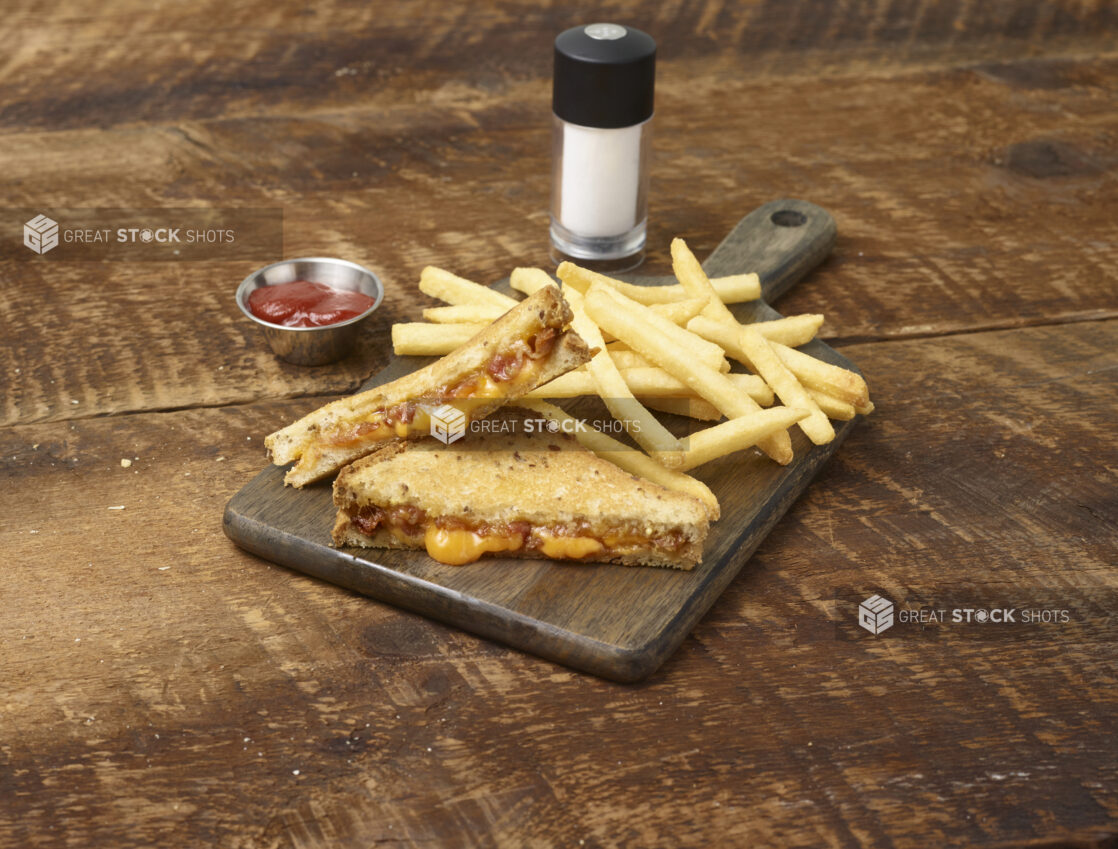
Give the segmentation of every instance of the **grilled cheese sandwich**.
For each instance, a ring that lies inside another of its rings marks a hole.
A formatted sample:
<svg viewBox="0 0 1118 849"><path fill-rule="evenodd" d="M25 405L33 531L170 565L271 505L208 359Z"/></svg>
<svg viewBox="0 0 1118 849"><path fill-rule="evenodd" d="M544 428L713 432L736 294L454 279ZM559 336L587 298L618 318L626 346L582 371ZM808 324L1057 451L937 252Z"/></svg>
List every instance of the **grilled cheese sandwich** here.
<svg viewBox="0 0 1118 849"><path fill-rule="evenodd" d="M299 487L331 475L341 467L373 451L388 441L419 438L430 433L429 410L450 403L471 421L483 418L509 401L590 360L586 343L568 327L572 313L556 287L548 287L518 304L456 351L398 380L328 404L264 439L275 465L295 463L285 477L285 483Z"/></svg>
<svg viewBox="0 0 1118 849"><path fill-rule="evenodd" d="M709 523L707 509L699 500L633 476L593 454L568 435L547 431L531 411L510 407L496 414L502 426L483 434L471 434L451 446L430 441L392 444L342 470L334 484L334 500L338 510L332 537L336 545L421 549L443 564L462 565L488 555L663 566L688 569L699 562Z"/></svg>

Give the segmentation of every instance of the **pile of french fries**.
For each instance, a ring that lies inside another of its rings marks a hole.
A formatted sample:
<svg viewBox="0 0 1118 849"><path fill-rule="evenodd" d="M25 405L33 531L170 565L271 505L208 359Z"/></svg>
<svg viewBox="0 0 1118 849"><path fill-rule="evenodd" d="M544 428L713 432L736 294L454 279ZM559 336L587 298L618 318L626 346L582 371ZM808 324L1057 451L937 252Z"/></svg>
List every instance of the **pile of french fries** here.
<svg viewBox="0 0 1118 849"><path fill-rule="evenodd" d="M628 470L669 487L698 493L706 486L682 473L728 454L754 446L782 465L794 457L789 429L796 426L816 445L835 439L830 419L845 420L873 411L865 380L859 375L796 350L814 337L825 317L808 314L742 325L726 305L760 298L760 284L756 273L709 279L684 241L676 238L670 247L677 284L651 287L631 285L565 261L557 267L558 283L542 268L516 268L511 275L512 288L529 296L543 286L559 285L574 314L572 327L597 353L588 364L537 389L519 402L560 423L570 418L563 410L544 401L597 394L645 454L589 427L574 434L585 446ZM518 302L514 298L432 266L422 271L419 289L448 305L423 310L424 322L395 324L392 329L393 350L399 355L443 355L457 348ZM656 417L651 410L685 415L702 421L724 420L678 440ZM743 365L750 373L731 373L730 359Z"/></svg>

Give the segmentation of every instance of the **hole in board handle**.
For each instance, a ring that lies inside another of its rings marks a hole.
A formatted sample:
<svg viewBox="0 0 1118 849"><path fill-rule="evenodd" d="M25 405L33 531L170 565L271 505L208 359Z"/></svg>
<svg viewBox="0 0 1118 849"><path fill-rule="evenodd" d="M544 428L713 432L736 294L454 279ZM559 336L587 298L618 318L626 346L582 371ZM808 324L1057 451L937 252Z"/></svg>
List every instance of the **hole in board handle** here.
<svg viewBox="0 0 1118 849"><path fill-rule="evenodd" d="M792 210L785 209L776 211L771 215L770 220L776 225L782 227L798 227L804 225L807 221L807 217L803 213Z"/></svg>

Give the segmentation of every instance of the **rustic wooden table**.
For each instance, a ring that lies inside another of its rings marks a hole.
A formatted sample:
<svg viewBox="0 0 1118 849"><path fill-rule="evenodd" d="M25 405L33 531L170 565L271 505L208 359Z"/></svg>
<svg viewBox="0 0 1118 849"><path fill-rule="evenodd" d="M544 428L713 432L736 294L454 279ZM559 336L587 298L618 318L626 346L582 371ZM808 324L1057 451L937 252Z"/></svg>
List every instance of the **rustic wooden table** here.
<svg viewBox="0 0 1118 849"><path fill-rule="evenodd" d="M744 213L774 196L804 197L832 211L840 232L834 255L778 307L827 313L823 336L864 368L878 405L674 657L644 685L610 685L274 566L237 550L221 533L223 504L264 465L261 436L317 403L351 389L385 364L389 323L418 316L417 271L430 262L482 281L546 259L551 38L580 19L529 4L285 3L117 3L5 9L0 144L8 208L219 206L283 208L286 255L337 255L370 265L387 281L389 297L357 354L338 366L304 369L275 361L231 298L251 262L80 262L10 256L0 264L0 539L9 559L0 588L0 846L1118 846L1114 605L1118 532L1113 425L1118 364L1118 13L1109 2L823 3L806 0L611 5L609 17L643 26L661 42L649 272L663 273L669 237L682 234L703 257ZM1008 634L957 627L858 638L836 635L837 595L868 590L1011 605L1021 593L1048 592L1073 621Z"/></svg>

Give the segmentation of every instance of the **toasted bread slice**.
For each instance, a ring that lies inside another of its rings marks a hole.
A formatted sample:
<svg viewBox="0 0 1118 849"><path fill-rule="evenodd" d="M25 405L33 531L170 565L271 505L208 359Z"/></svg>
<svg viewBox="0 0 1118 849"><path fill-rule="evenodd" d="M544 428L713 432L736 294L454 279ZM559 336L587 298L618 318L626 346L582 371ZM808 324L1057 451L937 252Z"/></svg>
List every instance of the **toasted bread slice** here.
<svg viewBox="0 0 1118 849"><path fill-rule="evenodd" d="M389 445L343 469L334 483L334 500L339 510L332 536L336 545L425 549L440 562L462 564L491 552L510 557L550 558L692 569L700 560L709 525L706 507L697 499L631 475L582 447L571 435L548 431L544 417L510 406L450 446L431 440Z"/></svg>
<svg viewBox="0 0 1118 849"><path fill-rule="evenodd" d="M297 461L284 480L297 488L328 476L347 464L377 449L387 441L422 438L430 433L430 411L448 403L463 413L469 421L481 419L511 400L590 360L587 344L575 333L566 329L573 315L556 287L547 287L518 304L457 350L421 369L395 381L325 405L296 422L268 436L264 443L277 466Z"/></svg>

